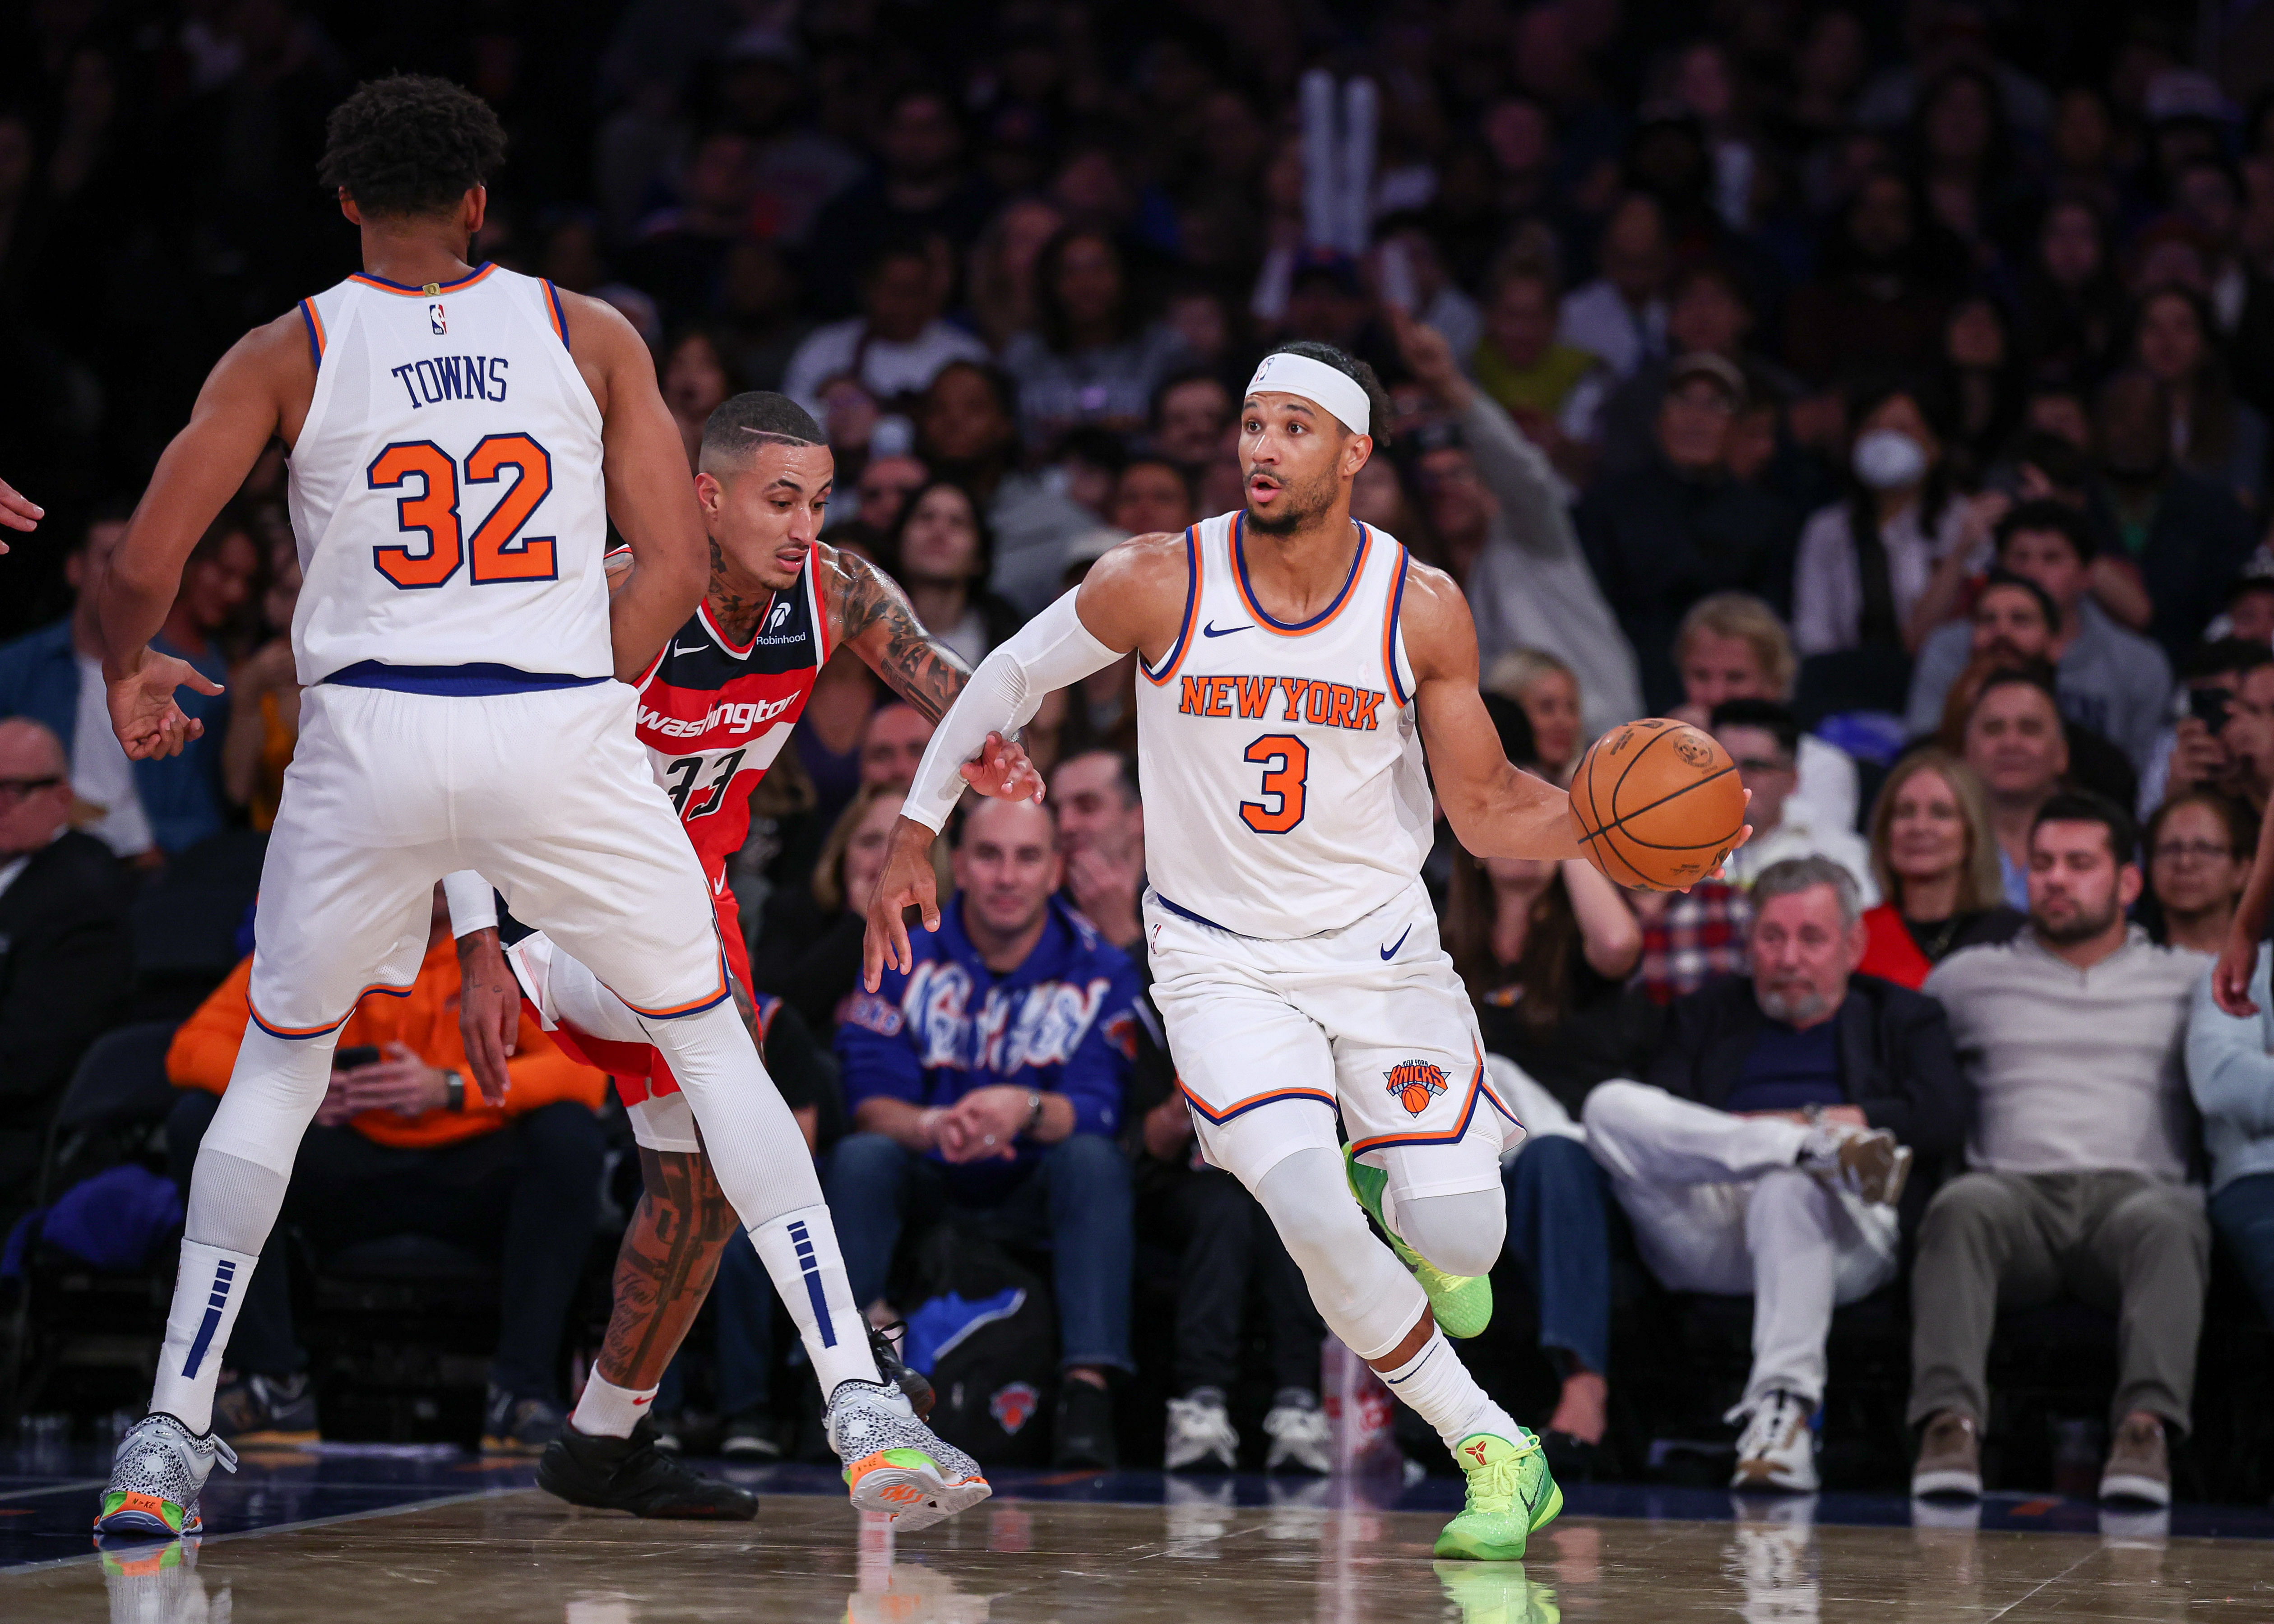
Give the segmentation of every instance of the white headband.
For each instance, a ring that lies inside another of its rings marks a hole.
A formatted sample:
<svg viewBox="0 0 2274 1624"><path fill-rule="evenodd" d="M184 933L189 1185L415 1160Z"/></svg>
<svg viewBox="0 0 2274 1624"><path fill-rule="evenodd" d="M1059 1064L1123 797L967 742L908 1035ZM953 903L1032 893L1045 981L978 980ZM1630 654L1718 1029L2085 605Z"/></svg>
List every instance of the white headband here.
<svg viewBox="0 0 2274 1624"><path fill-rule="evenodd" d="M1308 357L1281 351L1265 356L1246 387L1249 396L1265 391L1292 394L1309 401L1330 413L1354 434L1370 433L1370 403L1365 389L1353 378L1326 364Z"/></svg>

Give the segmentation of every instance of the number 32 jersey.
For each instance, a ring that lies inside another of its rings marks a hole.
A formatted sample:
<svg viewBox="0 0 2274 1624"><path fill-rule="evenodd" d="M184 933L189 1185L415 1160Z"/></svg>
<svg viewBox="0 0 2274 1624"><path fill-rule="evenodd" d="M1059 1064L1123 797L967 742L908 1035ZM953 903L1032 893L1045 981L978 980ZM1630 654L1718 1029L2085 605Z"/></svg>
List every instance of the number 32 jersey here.
<svg viewBox="0 0 2274 1624"><path fill-rule="evenodd" d="M673 802L717 894L721 892L726 864L748 837L750 793L787 742L830 652L825 606L816 579L818 551L809 553L795 583L772 597L749 643L737 645L720 629L704 602L640 678L636 731L660 784Z"/></svg>
<svg viewBox="0 0 2274 1624"><path fill-rule="evenodd" d="M1188 584L1184 623L1160 667L1141 666L1137 684L1138 744L1147 817L1148 878L1171 908L1248 937L1290 940L1344 927L1413 887L1431 846L1431 801L1398 619L1409 566L1404 548L1384 531L1358 524L1359 544L1343 588L1324 611L1297 625L1268 615L1249 588L1244 513L1206 519L1186 533Z"/></svg>
<svg viewBox="0 0 2274 1624"><path fill-rule="evenodd" d="M613 670L602 557L606 530L600 411L569 352L563 305L551 283L487 265L458 282L410 288L359 274L300 304L298 317L318 375L307 417L290 457L290 511L305 579L292 625L298 680L305 686L361 663L413 667L502 666L530 673L606 679Z"/></svg>

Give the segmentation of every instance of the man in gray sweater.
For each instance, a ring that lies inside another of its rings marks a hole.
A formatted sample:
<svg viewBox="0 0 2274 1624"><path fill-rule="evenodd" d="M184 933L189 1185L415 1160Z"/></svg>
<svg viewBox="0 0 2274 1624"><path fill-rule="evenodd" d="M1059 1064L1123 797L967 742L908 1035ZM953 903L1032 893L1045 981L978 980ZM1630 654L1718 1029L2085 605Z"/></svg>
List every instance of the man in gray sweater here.
<svg viewBox="0 0 2274 1624"><path fill-rule="evenodd" d="M1909 1421L1925 1425L1912 1492L1979 1496L1978 1431L1987 1412L1986 1358L1997 1308L2044 1304L2067 1290L2118 1314L2120 1376L2111 1410L2114 1440L2099 1488L2102 1497L2170 1503L2166 1431L2187 1429L2210 1238L2201 1192L2187 1183L2190 1142L2182 1053L2191 996L2210 962L2202 955L2154 945L2124 915L2142 888L2129 814L2097 796L2061 793L2039 810L2030 839L2029 930L2006 945L1966 949L1942 962L1924 987L1943 1004L1978 1105L1964 1174L1939 1191L1922 1222L1913 1285L1913 1372Z"/></svg>

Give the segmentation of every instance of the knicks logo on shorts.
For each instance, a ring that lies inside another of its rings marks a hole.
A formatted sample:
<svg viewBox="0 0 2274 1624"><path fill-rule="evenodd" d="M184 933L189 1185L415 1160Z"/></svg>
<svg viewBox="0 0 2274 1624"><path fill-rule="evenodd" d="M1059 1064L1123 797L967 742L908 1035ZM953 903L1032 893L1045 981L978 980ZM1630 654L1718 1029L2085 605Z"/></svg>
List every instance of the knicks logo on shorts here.
<svg viewBox="0 0 2274 1624"><path fill-rule="evenodd" d="M1412 1116L1417 1116L1426 1111L1435 1097L1445 1093L1450 1079L1443 1068L1419 1059L1399 1063L1386 1072L1386 1090Z"/></svg>

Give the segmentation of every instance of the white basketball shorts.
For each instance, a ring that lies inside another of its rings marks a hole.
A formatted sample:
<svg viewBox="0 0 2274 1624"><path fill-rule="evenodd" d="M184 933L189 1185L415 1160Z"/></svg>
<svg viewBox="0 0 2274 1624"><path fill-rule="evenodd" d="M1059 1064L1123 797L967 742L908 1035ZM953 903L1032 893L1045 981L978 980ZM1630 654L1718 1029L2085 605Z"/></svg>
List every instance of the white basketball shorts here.
<svg viewBox="0 0 2274 1624"><path fill-rule="evenodd" d="M425 953L435 883L454 869L477 869L503 893L516 915L543 929L636 1012L651 1019L696 1013L731 996L703 869L634 734L635 690L616 681L475 697L320 684L303 692L300 733L264 861L250 992L253 1019L275 1036L313 1039L334 1034L367 990L406 991Z"/></svg>
<svg viewBox="0 0 2274 1624"><path fill-rule="evenodd" d="M1439 940L1434 913L1418 877L1411 891L1344 929L1286 941L1248 938L1205 922L1174 901L1149 891L1143 904L1152 989L1205 1157L1253 1188L1280 1159L1311 1146L1337 1149L1336 1116L1360 1158L1387 1172L1398 1198L1496 1189L1502 1155L1525 1132L1487 1075L1475 1010Z"/></svg>

